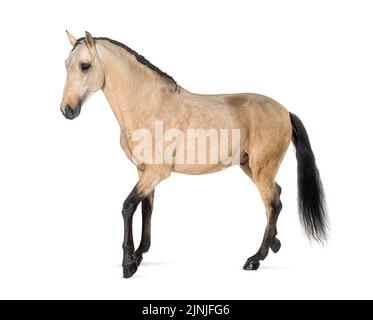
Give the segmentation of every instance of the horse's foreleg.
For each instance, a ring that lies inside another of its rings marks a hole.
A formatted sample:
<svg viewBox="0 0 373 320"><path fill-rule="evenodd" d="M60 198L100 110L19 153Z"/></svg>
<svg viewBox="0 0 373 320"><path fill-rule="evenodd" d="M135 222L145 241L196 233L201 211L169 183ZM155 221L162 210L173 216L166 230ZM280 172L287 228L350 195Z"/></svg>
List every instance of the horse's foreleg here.
<svg viewBox="0 0 373 320"><path fill-rule="evenodd" d="M137 262L138 267L141 263L143 258L143 254L149 251L151 243L151 217L153 209L154 191L142 201L142 232L141 241L139 246L135 253L136 262Z"/></svg>
<svg viewBox="0 0 373 320"><path fill-rule="evenodd" d="M124 221L124 231L123 254L123 274L124 278L129 278L137 271L138 265L134 250L133 232L132 228L133 216L140 202L144 202L143 206L147 207L147 199L152 195L157 184L169 176L171 171L168 167L162 167L160 166L156 167L148 166L142 173L138 182L124 203L122 212ZM150 229L150 216L148 208L144 208L148 210L146 210L149 223L145 224ZM144 239L144 247L145 249L147 244L145 241L148 235L150 241L150 233L146 232L146 236Z"/></svg>
<svg viewBox="0 0 373 320"><path fill-rule="evenodd" d="M138 205L145 197L141 190L137 184L124 202L123 207L122 213L124 221L124 231L123 254L123 274L124 278L128 278L132 276L136 272L138 266L134 254L133 230L132 229L133 216L136 210Z"/></svg>

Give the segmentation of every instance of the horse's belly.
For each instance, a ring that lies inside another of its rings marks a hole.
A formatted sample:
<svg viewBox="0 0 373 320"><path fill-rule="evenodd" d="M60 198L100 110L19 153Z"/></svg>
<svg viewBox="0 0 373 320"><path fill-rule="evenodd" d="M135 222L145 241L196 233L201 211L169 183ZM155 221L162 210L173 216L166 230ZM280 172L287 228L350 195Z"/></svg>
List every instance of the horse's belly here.
<svg viewBox="0 0 373 320"><path fill-rule="evenodd" d="M233 164L229 164L225 165L220 163L221 164L206 164L202 165L196 164L189 164L191 165L185 164L175 164L172 171L174 172L186 174L191 175L196 175L207 174L217 172L225 169L231 166Z"/></svg>

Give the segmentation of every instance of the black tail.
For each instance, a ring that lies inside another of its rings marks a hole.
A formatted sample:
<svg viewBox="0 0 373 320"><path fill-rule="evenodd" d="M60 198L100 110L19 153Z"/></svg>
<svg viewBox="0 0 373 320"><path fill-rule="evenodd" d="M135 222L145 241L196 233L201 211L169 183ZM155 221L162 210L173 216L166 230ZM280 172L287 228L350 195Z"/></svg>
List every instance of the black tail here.
<svg viewBox="0 0 373 320"><path fill-rule="evenodd" d="M298 164L298 204L300 217L304 227L307 236L312 237L319 242L324 242L327 238L328 221L325 203L325 198L323 188L318 169L315 162L315 159L305 127L299 118L290 112L290 116L292 127L292 141L296 150L296 156Z"/></svg>

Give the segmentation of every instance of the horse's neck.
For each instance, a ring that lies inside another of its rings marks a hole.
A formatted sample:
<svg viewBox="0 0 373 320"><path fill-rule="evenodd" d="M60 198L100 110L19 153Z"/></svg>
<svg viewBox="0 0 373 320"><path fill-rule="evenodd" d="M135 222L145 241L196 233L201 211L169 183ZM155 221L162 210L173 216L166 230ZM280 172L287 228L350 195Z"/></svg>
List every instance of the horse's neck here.
<svg viewBox="0 0 373 320"><path fill-rule="evenodd" d="M137 129L139 122L143 117L144 112L146 112L145 108L151 108L154 101L160 99L153 99L156 94L160 95L162 86L159 79L151 71L140 65L132 55L121 48L117 48L113 46L100 45L98 48L101 60L104 65L105 75L105 83L103 91L119 123L122 130L130 130Z"/></svg>

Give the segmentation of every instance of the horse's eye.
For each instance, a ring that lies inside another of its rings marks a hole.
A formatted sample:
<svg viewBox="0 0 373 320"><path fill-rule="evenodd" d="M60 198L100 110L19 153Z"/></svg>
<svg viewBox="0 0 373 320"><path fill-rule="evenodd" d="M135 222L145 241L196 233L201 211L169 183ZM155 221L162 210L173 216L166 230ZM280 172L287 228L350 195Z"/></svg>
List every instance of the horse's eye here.
<svg viewBox="0 0 373 320"><path fill-rule="evenodd" d="M91 68L91 64L89 63L81 63L80 66L81 70L86 72L87 71Z"/></svg>

